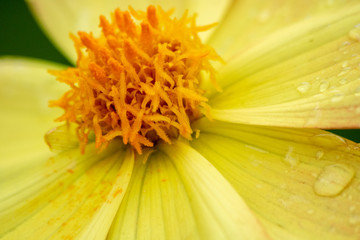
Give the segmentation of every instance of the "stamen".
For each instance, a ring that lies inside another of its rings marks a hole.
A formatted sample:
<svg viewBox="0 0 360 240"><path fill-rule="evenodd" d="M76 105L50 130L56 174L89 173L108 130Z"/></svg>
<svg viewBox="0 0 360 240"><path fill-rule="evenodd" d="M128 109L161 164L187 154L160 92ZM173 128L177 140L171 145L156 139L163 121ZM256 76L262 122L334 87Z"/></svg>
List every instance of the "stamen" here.
<svg viewBox="0 0 360 240"><path fill-rule="evenodd" d="M101 37L96 38L90 33L78 32L78 37L71 35L78 55L77 66L63 71L49 71L61 82L68 84L71 88L61 99L50 102L50 106L63 108L66 112L56 120L76 123L81 149L85 150L89 132L94 131L95 135L96 147L101 148L107 146L108 142L117 137L122 137L124 144L129 144L141 155L143 147L152 147L160 140L169 143L180 135L185 138L191 140L192 129L190 125L192 121L202 116L202 108L206 112L209 107L206 103L208 99L203 96L204 91L199 88L200 80L200 74L203 70L208 73L216 88L215 71L211 65L210 61L221 61L220 57L215 53L213 49L201 43L198 32L207 30L215 25L201 26L195 26L195 16L189 18L187 12L179 19L171 18L171 12L166 12L159 7L149 6L146 12L136 11L130 7L128 11L115 10L109 22L104 16L100 16Z"/></svg>

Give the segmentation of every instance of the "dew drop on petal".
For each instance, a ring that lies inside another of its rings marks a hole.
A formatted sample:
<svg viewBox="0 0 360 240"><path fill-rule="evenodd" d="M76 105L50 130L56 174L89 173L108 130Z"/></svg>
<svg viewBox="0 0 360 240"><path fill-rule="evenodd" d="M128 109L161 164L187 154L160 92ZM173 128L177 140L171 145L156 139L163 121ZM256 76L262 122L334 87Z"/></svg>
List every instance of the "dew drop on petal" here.
<svg viewBox="0 0 360 240"><path fill-rule="evenodd" d="M351 206L349 209L350 212L354 212L356 210L356 206Z"/></svg>
<svg viewBox="0 0 360 240"><path fill-rule="evenodd" d="M348 52L348 46L352 44L351 43L350 41L345 41L341 43L338 49L338 51L344 53L342 54L347 54Z"/></svg>
<svg viewBox="0 0 360 240"><path fill-rule="evenodd" d="M319 90L321 92L325 92L329 87L330 83L327 81L323 81L320 83Z"/></svg>
<svg viewBox="0 0 360 240"><path fill-rule="evenodd" d="M293 167L299 164L299 159L297 155L296 156L294 152L293 151L293 147L291 146L290 145L288 151L285 156L284 161L289 164Z"/></svg>
<svg viewBox="0 0 360 240"><path fill-rule="evenodd" d="M317 134L312 136L309 140L314 144L318 146L335 149L341 147L345 145L346 147L347 143L346 140L343 138L337 135L327 132L328 133Z"/></svg>
<svg viewBox="0 0 360 240"><path fill-rule="evenodd" d="M340 93L338 93L334 95L331 99L331 100L333 103L338 102L340 102L344 97L344 95Z"/></svg>
<svg viewBox="0 0 360 240"><path fill-rule="evenodd" d="M254 150L261 153L269 153L269 152L261 148L256 147L252 145L248 145L247 144L243 145L247 148L248 148L252 150Z"/></svg>
<svg viewBox="0 0 360 240"><path fill-rule="evenodd" d="M345 68L344 70L340 72L337 76L340 77L346 75L349 71L350 69L349 68Z"/></svg>
<svg viewBox="0 0 360 240"><path fill-rule="evenodd" d="M349 38L356 41L360 41L360 28L354 27L356 28L354 28L351 30L350 30L349 34Z"/></svg>
<svg viewBox="0 0 360 240"><path fill-rule="evenodd" d="M301 82L297 88L298 91L302 94L303 94L309 91L311 84L308 82Z"/></svg>
<svg viewBox="0 0 360 240"><path fill-rule="evenodd" d="M314 192L319 196L323 196L330 197L335 196L342 192L351 182L355 175L355 172L352 166L338 163L340 164L335 164L324 167L324 168L317 178L313 187Z"/></svg>
<svg viewBox="0 0 360 240"><path fill-rule="evenodd" d="M318 151L316 154L316 159L320 160L324 155L324 152L322 151Z"/></svg>
<svg viewBox="0 0 360 240"><path fill-rule="evenodd" d="M351 44L349 41L344 41L341 45L341 47L347 46Z"/></svg>
<svg viewBox="0 0 360 240"><path fill-rule="evenodd" d="M347 79L345 78L343 78L339 80L339 83L343 85L345 85L347 83Z"/></svg>

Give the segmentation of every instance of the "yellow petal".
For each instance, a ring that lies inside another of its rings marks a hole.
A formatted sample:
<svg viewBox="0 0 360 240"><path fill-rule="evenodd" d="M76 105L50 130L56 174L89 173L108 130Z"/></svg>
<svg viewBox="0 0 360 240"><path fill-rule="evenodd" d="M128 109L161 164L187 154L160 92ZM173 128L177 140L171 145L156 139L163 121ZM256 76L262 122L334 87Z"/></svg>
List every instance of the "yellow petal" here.
<svg viewBox="0 0 360 240"><path fill-rule="evenodd" d="M105 239L113 218L124 195L130 178L133 166L133 156L130 151L126 154L120 142L115 142L101 154L97 154L93 144L88 147L85 155L81 155L78 149L61 153L49 159L29 173L27 180L16 176L2 184L0 195L0 220L1 224L0 233L0 239L64 239L68 238L87 239Z"/></svg>
<svg viewBox="0 0 360 240"><path fill-rule="evenodd" d="M107 195L101 195L104 191L103 186L100 186L99 192L102 199L104 201L100 208L92 218L91 222L87 225L85 229L81 234L81 239L86 240L95 240L106 239L108 232L122 200L127 190L128 185L130 181L134 163L133 151L128 150L126 156L124 157L122 165L120 170L115 169L116 178L110 179L104 179L103 182L105 184L110 184L111 188ZM84 211L90 211L85 208L91 208L94 204L88 206L84 206ZM74 221L77 222L81 221L83 220L78 218ZM119 158L115 158L115 162L120 162ZM113 172L114 165L111 170ZM106 200L102 197L106 196Z"/></svg>
<svg viewBox="0 0 360 240"><path fill-rule="evenodd" d="M129 189L126 194L109 233L108 239L129 239L133 240L138 239L154 239L158 240L167 239L199 239L196 222L189 197L185 189L181 179L172 163L161 153L154 153L145 163L142 157L136 159L134 169L133 176L128 188Z"/></svg>
<svg viewBox="0 0 360 240"><path fill-rule="evenodd" d="M312 129L297 129L253 126L219 122L211 123L205 120L201 120L194 126L200 129L200 137L190 144L212 163L234 187L260 219L273 239L357 239L360 234L360 146L350 141L328 132Z"/></svg>
<svg viewBox="0 0 360 240"><path fill-rule="evenodd" d="M0 60L0 109L1 113L0 124L2 133L0 137L0 153L2 157L0 163L0 239L41 239L55 233L53 239L66 235L82 234L85 238L89 239L86 234L93 236L106 235L106 229L110 228L111 218L115 214L123 193L117 192L120 187L125 191L131 169L131 158L122 165L122 161L111 155L114 151L119 150L119 143L98 156L94 146L88 146L86 155L80 155L79 149L65 151L77 145L61 145L63 150L61 154L51 158L43 137L48 129L53 125L53 120L60 112L47 107L49 99L59 96L64 88L60 85L48 74L46 69L56 69L62 67L57 65L29 59L22 59L9 58ZM54 144L56 138L52 135L49 140ZM96 188L96 181L100 184L106 185ZM125 175L116 175L125 171ZM106 180L114 185L106 184ZM106 214L106 222L102 219ZM104 204L104 199L110 201ZM78 231L72 231L75 226ZM77 212L72 218L70 215ZM101 226L101 229L93 226ZM96 223L100 220L102 224ZM112 170L108 172L110 166ZM96 230L96 234L91 233Z"/></svg>
<svg viewBox="0 0 360 240"><path fill-rule="evenodd" d="M246 205L233 188L217 170L201 155L185 143L178 141L173 146L169 145L163 145L162 149L174 165L183 181L192 203L200 233L204 239L268 239L266 234Z"/></svg>
<svg viewBox="0 0 360 240"><path fill-rule="evenodd" d="M210 99L210 105L214 108L213 115L215 119L239 123L247 123L263 125L298 127L335 128L360 128L360 74L358 67L360 60L360 25L360 5L356 5L349 8L339 9L331 14L318 15L282 30L270 36L256 47L240 55L226 66L220 73L218 82L224 86L224 91Z"/></svg>
<svg viewBox="0 0 360 240"><path fill-rule="evenodd" d="M202 32L199 34L203 41L207 41L208 38L213 35L215 31L219 26L222 21L228 13L229 9L234 1L230 0L200 0L195 1L187 1L185 4L186 8L189 9L190 13L196 13L198 17L197 18L197 24L201 26L202 25L207 25L215 23L219 23L216 27L204 32Z"/></svg>
<svg viewBox="0 0 360 240"><path fill-rule="evenodd" d="M47 144L50 150L56 153L65 151L77 148L78 150L79 148L79 141L76 130L77 128L76 124L71 124L69 123L53 128L46 133L44 137Z"/></svg>
<svg viewBox="0 0 360 240"><path fill-rule="evenodd" d="M146 0L126 1L108 0L104 1L88 0L81 0L75 1L65 0L55 0L51 1L43 0L27 0L30 7L37 20L54 43L71 62L75 62L76 56L73 44L69 37L70 32L75 34L79 31L93 32L95 35L100 32L98 27L99 23L99 16L102 15L109 17L109 13L120 7L123 11L130 5L137 10L145 10L151 4L160 5L164 10L168 10L172 8L176 8L176 16L181 16L186 9L190 7L190 13L196 12L201 16L198 23L205 24L213 23L217 21L222 17L227 6L230 0L222 1L218 0L206 1L205 0L193 2L194 1L184 1L178 0L174 1L156 0Z"/></svg>
<svg viewBox="0 0 360 240"><path fill-rule="evenodd" d="M109 239L154 239L158 240L165 239L268 239L262 228L247 207L227 181L202 156L185 144L177 142L173 145L165 145L160 148L165 152L155 152L144 164L142 159L137 159L137 163L129 190L122 203L109 235Z"/></svg>
<svg viewBox="0 0 360 240"><path fill-rule="evenodd" d="M0 58L0 111L1 115L0 122L0 128L1 132L0 137L0 155L3 156L0 161L3 167L7 166L4 174L0 174L1 177L12 173L13 169L25 168L27 163L22 161L23 157L39 156L43 154L48 154L48 148L43 139L44 133L54 126L53 120L62 112L60 110L48 108L48 101L52 98L60 96L64 88L61 84L58 84L52 76L47 73L47 69L57 69L63 67L56 64L38 60L18 58ZM7 159L12 157L11 162Z"/></svg>
<svg viewBox="0 0 360 240"><path fill-rule="evenodd" d="M288 1L276 0L267 1L259 0L243 0L241 1L233 1L227 13L217 29L209 40L209 42L225 60L229 60L233 56L245 51L263 41L266 36L280 29L288 26L306 18L311 18L316 14L328 11L336 11L341 7L356 1L352 0L340 1L324 0L308 1L304 2L293 0Z"/></svg>

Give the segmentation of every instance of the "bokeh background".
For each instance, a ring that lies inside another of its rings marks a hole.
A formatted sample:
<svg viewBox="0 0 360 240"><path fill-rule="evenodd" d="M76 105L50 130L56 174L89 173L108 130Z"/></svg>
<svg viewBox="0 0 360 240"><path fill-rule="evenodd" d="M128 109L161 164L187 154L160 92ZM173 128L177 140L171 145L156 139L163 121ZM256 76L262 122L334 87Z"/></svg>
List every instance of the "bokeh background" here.
<svg viewBox="0 0 360 240"><path fill-rule="evenodd" d="M23 56L48 60L69 65L71 65L50 42L41 30L32 16L24 1L20 0L0 0L0 57L6 55L10 55ZM360 130L349 129L347 130L333 130L332 132L350 139L356 142L360 142Z"/></svg>

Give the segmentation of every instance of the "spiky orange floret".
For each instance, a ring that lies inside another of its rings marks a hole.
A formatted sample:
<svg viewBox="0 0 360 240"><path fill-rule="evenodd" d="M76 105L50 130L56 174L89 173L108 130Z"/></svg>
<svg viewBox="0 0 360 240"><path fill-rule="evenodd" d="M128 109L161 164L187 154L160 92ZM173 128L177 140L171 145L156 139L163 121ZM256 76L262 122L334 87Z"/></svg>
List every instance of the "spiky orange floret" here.
<svg viewBox="0 0 360 240"><path fill-rule="evenodd" d="M78 37L72 36L78 55L77 66L63 71L50 71L58 80L67 84L72 88L58 100L50 102L50 106L63 108L66 112L56 121L66 121L78 124L78 134L83 151L90 131L94 130L97 147L103 147L115 137L121 136L125 144L130 143L141 154L143 146L152 147L156 141L160 139L169 143L180 134L187 139L191 139L192 130L190 126L190 122L202 116L198 106L206 107L207 99L202 95L203 91L199 89L199 73L203 70L208 72L213 82L215 72L209 61L220 59L213 49L203 45L198 35L199 31L207 30L212 27L198 27L195 23L195 17L188 17L186 12L180 19L171 18L171 12L165 12L159 7L149 6L146 12L136 11L131 8L127 11L114 10L111 23L104 16L100 17L101 36L97 38L90 33L79 32Z"/></svg>

